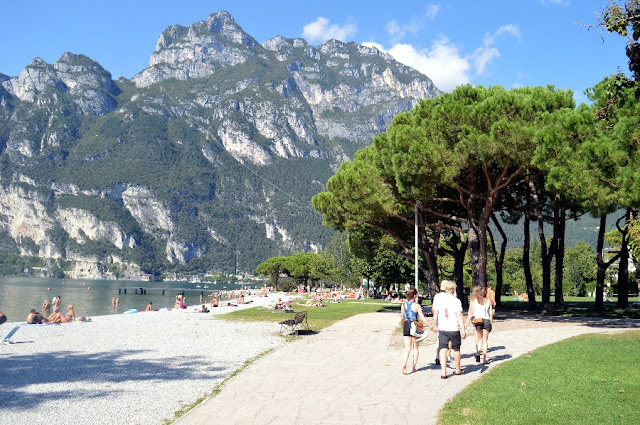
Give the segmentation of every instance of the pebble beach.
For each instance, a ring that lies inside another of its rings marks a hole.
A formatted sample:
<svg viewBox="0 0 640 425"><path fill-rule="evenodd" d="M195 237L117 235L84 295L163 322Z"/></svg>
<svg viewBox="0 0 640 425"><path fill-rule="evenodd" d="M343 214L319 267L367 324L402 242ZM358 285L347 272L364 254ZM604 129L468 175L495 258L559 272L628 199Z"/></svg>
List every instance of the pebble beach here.
<svg viewBox="0 0 640 425"><path fill-rule="evenodd" d="M246 298L254 303L232 307L211 308L211 313L196 313L193 306L185 310L171 310L91 317L92 321L50 325L23 325L11 339L14 344L0 345L0 424L42 424L61 423L68 424L159 424L171 418L183 405L192 403L210 391L249 359L265 351L283 344L277 323L251 322L231 322L219 319L217 315L234 310L268 304L274 300L274 296L266 298ZM0 336L4 336L17 322L0 324Z"/></svg>

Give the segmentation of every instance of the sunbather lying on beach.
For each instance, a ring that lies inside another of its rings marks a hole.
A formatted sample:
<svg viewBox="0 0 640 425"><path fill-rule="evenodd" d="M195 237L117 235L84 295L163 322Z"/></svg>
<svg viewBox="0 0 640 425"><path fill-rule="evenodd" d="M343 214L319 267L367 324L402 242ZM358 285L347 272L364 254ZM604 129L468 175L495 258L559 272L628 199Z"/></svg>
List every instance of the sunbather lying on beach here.
<svg viewBox="0 0 640 425"><path fill-rule="evenodd" d="M47 318L47 322L50 323L67 323L71 321L66 316L61 313L60 314L59 308L54 308L54 312Z"/></svg>
<svg viewBox="0 0 640 425"><path fill-rule="evenodd" d="M306 306L320 307L324 307L321 300L319 301L314 300L316 299L309 299L305 304L297 303L296 303L297 305Z"/></svg>

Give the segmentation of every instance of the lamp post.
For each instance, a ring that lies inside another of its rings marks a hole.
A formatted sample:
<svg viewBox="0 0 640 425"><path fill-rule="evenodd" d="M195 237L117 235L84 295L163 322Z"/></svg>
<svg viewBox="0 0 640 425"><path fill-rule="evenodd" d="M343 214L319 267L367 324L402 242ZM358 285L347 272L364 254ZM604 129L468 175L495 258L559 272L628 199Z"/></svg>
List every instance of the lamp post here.
<svg viewBox="0 0 640 425"><path fill-rule="evenodd" d="M414 275L415 273L414 282L416 291L418 291L419 270L418 267L418 235L419 237L418 230L418 205L417 200L414 207L415 234L414 249Z"/></svg>

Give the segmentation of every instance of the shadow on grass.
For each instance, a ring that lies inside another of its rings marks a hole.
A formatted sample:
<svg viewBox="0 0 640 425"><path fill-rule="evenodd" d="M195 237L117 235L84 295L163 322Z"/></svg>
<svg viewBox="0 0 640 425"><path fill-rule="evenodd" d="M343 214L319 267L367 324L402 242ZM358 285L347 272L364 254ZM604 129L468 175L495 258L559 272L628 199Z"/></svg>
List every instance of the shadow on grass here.
<svg viewBox="0 0 640 425"><path fill-rule="evenodd" d="M560 315L523 312L502 311L495 314L494 321L500 321L510 319L520 319L534 322L549 323L558 323L577 324L590 327L607 328L613 329L620 328L640 328L640 318L628 317L586 316L588 315Z"/></svg>
<svg viewBox="0 0 640 425"><path fill-rule="evenodd" d="M18 408L22 410L28 410L51 400L73 400L105 397L119 391L117 384L126 381L142 381L152 385L159 380L198 380L211 378L211 373L203 373L201 368L193 365L202 365L203 359L198 357L186 357L178 356L171 358L147 360L143 359L132 359L128 356L144 354L146 350L128 350L86 354L74 352L43 353L31 356L19 355L3 355L1 359L0 400L0 410L7 408ZM68 391L68 384L83 381L100 384L106 389L99 391ZM39 384L52 384L60 389L36 392L26 389L31 386ZM223 372L226 368L210 367L206 370L213 373Z"/></svg>
<svg viewBox="0 0 640 425"><path fill-rule="evenodd" d="M302 329L298 331L298 336L316 335L322 332L320 331L322 330L306 330ZM295 332L294 334L291 335L295 335Z"/></svg>

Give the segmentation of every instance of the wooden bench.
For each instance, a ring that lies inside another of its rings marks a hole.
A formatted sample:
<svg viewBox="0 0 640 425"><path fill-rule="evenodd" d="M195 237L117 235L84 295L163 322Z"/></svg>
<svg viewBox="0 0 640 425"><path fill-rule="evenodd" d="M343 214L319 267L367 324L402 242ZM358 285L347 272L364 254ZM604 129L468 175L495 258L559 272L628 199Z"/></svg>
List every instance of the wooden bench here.
<svg viewBox="0 0 640 425"><path fill-rule="evenodd" d="M301 311L297 312L294 318L283 321L279 323L281 326L280 333L282 333L286 330L292 333L294 332L298 335L299 328L304 327L305 330L310 330L308 325L307 318L307 311Z"/></svg>

